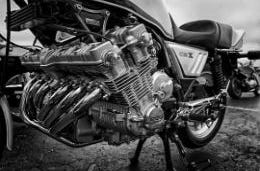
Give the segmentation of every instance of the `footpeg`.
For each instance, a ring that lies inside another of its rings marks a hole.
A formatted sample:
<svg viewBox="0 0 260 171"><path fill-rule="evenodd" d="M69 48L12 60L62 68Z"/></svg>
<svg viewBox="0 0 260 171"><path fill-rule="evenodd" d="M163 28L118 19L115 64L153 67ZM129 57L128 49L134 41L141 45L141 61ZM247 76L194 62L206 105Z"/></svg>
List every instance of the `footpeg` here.
<svg viewBox="0 0 260 171"><path fill-rule="evenodd" d="M192 121L205 122L209 119L213 119L213 116L211 116L210 108L210 104L202 104L202 105L195 108L191 107L193 108L188 107L186 108L182 108L180 109L178 114L179 118L180 118L185 121Z"/></svg>
<svg viewBox="0 0 260 171"><path fill-rule="evenodd" d="M212 97L196 100L188 102L182 102L178 105L180 105L179 111L178 109L177 114L178 118L179 118L185 121L192 121L205 122L208 120L213 120L213 121L217 118L217 114L215 112L216 107L218 109L222 107L224 103L225 105L226 103L226 93L223 91L217 95Z"/></svg>

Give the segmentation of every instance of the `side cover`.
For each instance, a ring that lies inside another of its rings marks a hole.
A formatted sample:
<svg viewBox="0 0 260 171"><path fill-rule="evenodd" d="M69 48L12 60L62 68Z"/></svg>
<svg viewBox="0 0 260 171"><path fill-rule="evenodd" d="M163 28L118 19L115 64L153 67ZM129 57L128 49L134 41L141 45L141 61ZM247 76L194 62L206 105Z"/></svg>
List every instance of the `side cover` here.
<svg viewBox="0 0 260 171"><path fill-rule="evenodd" d="M179 44L170 42L166 42L168 49L173 56L170 57L173 58L176 56L181 70L182 70L184 77L196 77L200 76L201 73L204 68L205 65L208 57L208 52L204 50L192 47Z"/></svg>

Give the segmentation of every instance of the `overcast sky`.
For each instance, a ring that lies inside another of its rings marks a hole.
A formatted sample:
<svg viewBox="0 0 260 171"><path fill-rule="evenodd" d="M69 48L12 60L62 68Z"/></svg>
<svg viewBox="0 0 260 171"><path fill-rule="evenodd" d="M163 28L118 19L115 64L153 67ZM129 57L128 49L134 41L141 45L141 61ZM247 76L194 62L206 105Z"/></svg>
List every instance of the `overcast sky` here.
<svg viewBox="0 0 260 171"><path fill-rule="evenodd" d="M186 22L194 20L205 19L215 20L221 22L232 25L235 28L243 29L247 32L246 39L246 43L253 44L260 47L260 0L165 0L169 10L172 14L175 21L178 26ZM13 33L12 40L20 44L30 44L32 40L29 35L29 31L25 32ZM4 22L6 6L6 0L0 0L0 32L5 34L5 24ZM12 4L13 8L16 7Z"/></svg>

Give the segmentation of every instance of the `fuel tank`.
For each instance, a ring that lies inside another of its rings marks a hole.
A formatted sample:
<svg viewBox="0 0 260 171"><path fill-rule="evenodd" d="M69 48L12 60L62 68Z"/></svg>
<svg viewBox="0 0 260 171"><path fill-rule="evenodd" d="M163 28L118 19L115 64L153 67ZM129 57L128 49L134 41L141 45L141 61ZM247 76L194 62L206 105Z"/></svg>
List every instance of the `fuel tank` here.
<svg viewBox="0 0 260 171"><path fill-rule="evenodd" d="M170 39L174 39L173 30L173 26L171 20L170 15L165 5L163 0L90 0L97 2L122 9L134 14L140 18L153 25L159 29L164 35L165 36Z"/></svg>

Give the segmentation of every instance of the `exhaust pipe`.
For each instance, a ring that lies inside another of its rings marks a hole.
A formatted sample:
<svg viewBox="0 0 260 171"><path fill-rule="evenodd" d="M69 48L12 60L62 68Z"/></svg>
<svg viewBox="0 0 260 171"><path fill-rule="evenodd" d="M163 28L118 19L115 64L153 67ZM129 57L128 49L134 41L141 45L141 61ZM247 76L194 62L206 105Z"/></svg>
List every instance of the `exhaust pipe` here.
<svg viewBox="0 0 260 171"><path fill-rule="evenodd" d="M45 82L39 89L36 93L33 100L35 107L39 110L36 112L40 111L45 96L50 90L54 90L58 89L59 81L55 80L49 80Z"/></svg>
<svg viewBox="0 0 260 171"><path fill-rule="evenodd" d="M103 139L101 139L94 141L90 143L76 143L63 137L57 136L50 133L49 129L47 129L41 126L40 124L33 121L28 118L25 108L27 100L26 98L22 98L21 103L21 115L24 122L31 126L36 128L42 132L43 133L57 140L58 141L63 143L69 146L78 148L86 146L93 144L95 144L103 141ZM26 97L24 91L23 97ZM29 88L29 83L28 86Z"/></svg>
<svg viewBox="0 0 260 171"><path fill-rule="evenodd" d="M32 111L27 109L29 105L31 105L29 96L31 96L31 90L35 90L36 82L39 81L39 77L37 78L35 77L28 82L25 86L21 100L20 109L21 113L21 117L25 123L32 126L36 128L42 132L63 143L73 147L81 147L97 143L103 141L103 139L101 139L87 143L81 143L73 142L61 136L55 135L65 127L80 117L86 114L88 108L94 103L102 97L102 91L100 88L96 88L88 94L89 87L83 84L74 91L69 90L70 85L65 85L59 90L63 90L62 94L56 91L54 94L60 96L64 94L72 98L66 98L62 104L60 103L61 108L61 112L63 111L67 112L68 109L67 106L62 106L65 105L72 104L76 103L69 112L60 117L60 115L56 116L60 119L51 129L42 127L41 122L34 121L28 114L32 113ZM57 99L53 96L52 101ZM57 98L59 103L60 98ZM70 96L66 94L69 92ZM76 96L79 95L79 97Z"/></svg>
<svg viewBox="0 0 260 171"><path fill-rule="evenodd" d="M68 83L66 83L55 91L46 104L44 105L43 106L40 111L37 115L37 120L42 121L43 121L50 111L52 109L57 105L60 101L61 100L65 97L64 96L70 92L72 87L70 86L72 86L70 82Z"/></svg>
<svg viewBox="0 0 260 171"><path fill-rule="evenodd" d="M71 91L69 94L64 97L62 101L55 106L54 109L51 110L46 117L43 122L43 125L47 128L49 128L55 120L59 117L64 113L68 111L74 103L81 99L87 92L87 87L84 85L82 85L76 89Z"/></svg>
<svg viewBox="0 0 260 171"><path fill-rule="evenodd" d="M40 109L37 104L39 103L40 99L41 98L39 98L41 93L46 91L47 89L48 91L48 87L49 81L48 81L43 84L41 86L37 91L34 96L33 101L33 103L36 109L36 112L39 112L40 110Z"/></svg>
<svg viewBox="0 0 260 171"><path fill-rule="evenodd" d="M36 110L35 105L34 107L33 100L34 96L37 91L42 85L44 82L44 80L40 79L38 80L33 84L32 85L28 91L29 92L31 93L28 93L28 97L27 97L28 102L27 105L28 103L27 109L28 107L28 113L29 111L28 115L31 117L35 118Z"/></svg>
<svg viewBox="0 0 260 171"><path fill-rule="evenodd" d="M28 114L32 112L28 110L30 109L27 107L29 99L29 93L32 87L36 82L39 79L36 77L32 78L34 79L29 80L27 84L25 85L21 100L20 107L22 119L26 121L23 117L23 113L28 113ZM28 123L27 121L26 123Z"/></svg>
<svg viewBox="0 0 260 171"><path fill-rule="evenodd" d="M56 124L51 127L50 132L55 135L61 131L67 126L77 119L86 114L90 106L94 103L101 98L102 92L100 88L96 88L96 89L92 91L93 92L87 94L71 109L68 113L64 113L57 122Z"/></svg>

